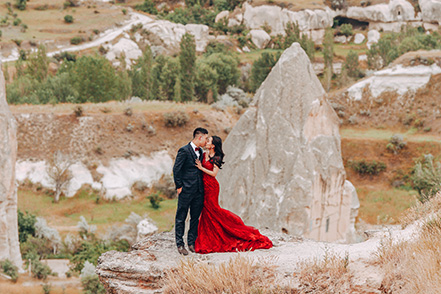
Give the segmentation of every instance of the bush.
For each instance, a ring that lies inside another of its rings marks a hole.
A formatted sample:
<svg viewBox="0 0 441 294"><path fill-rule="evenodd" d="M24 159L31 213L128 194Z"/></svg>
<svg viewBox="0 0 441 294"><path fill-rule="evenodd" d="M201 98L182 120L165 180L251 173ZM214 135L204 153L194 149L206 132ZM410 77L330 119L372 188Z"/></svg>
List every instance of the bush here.
<svg viewBox="0 0 441 294"><path fill-rule="evenodd" d="M173 112L168 112L163 114L163 118L164 120L165 126L170 127L181 127L185 125L189 121L189 117L188 114L183 111L175 111Z"/></svg>
<svg viewBox="0 0 441 294"><path fill-rule="evenodd" d="M153 209L158 209L160 206L160 201L161 203L164 199L161 197L160 197L158 193L155 193L150 195L146 198L148 198Z"/></svg>
<svg viewBox="0 0 441 294"><path fill-rule="evenodd" d="M22 22L20 18L16 18L15 20L14 18L13 25L16 26L17 26L21 24L21 22Z"/></svg>
<svg viewBox="0 0 441 294"><path fill-rule="evenodd" d="M374 161L368 162L364 160L359 160L361 161L349 161L349 166L360 175L369 175L373 176L374 175L378 175L378 174L386 169L386 164L382 162L378 162Z"/></svg>
<svg viewBox="0 0 441 294"><path fill-rule="evenodd" d="M11 277L11 279L14 283L17 281L18 277L18 268L9 260L7 259L3 261L0 261L0 267L3 273L10 277Z"/></svg>
<svg viewBox="0 0 441 294"><path fill-rule="evenodd" d="M276 64L281 56L281 52L271 53L263 52L261 56L253 63L251 71L250 80L250 89L254 93L260 86L266 78L272 69Z"/></svg>
<svg viewBox="0 0 441 294"><path fill-rule="evenodd" d="M403 136L399 134L395 134L390 138L389 142L386 147L387 149L388 150L393 152L396 154L401 150L405 148L407 144L404 140Z"/></svg>
<svg viewBox="0 0 441 294"><path fill-rule="evenodd" d="M152 0L146 0L141 4L139 4L135 6L135 9L141 11L152 14L157 14L158 12L154 3Z"/></svg>
<svg viewBox="0 0 441 294"><path fill-rule="evenodd" d="M93 275L95 276L88 276L81 279L81 283L83 288L84 294L106 294L106 291L104 287L100 281L98 275Z"/></svg>
<svg viewBox="0 0 441 294"><path fill-rule="evenodd" d="M48 276L52 274L52 272L48 265L44 264L38 259L33 259L31 262L31 270L33 277L42 280L46 280Z"/></svg>
<svg viewBox="0 0 441 294"><path fill-rule="evenodd" d="M22 243L26 242L29 236L35 236L35 230L36 216L27 212L27 210L25 215L20 209L18 209L17 214L18 220L18 224L19 242Z"/></svg>
<svg viewBox="0 0 441 294"><path fill-rule="evenodd" d="M351 24L347 23L341 25L339 31L341 34L346 36L346 37L354 35L353 34L353 28Z"/></svg>
<svg viewBox="0 0 441 294"><path fill-rule="evenodd" d="M84 112L84 110L82 106L78 106L74 107L73 111L75 116L78 117L79 117L83 116Z"/></svg>
<svg viewBox="0 0 441 294"><path fill-rule="evenodd" d="M74 19L72 15L65 15L64 17L64 21L67 23L73 23L74 21Z"/></svg>
<svg viewBox="0 0 441 294"><path fill-rule="evenodd" d="M434 160L433 155L429 154L424 156L424 158L417 161L413 169L411 179L413 183L413 187L418 191L419 195L419 199L421 202L425 202L433 197L437 192L441 190L441 163L439 162L434 163L433 160Z"/></svg>
<svg viewBox="0 0 441 294"><path fill-rule="evenodd" d="M83 38L79 36L78 36L71 38L70 43L74 45L77 45L83 42Z"/></svg>
<svg viewBox="0 0 441 294"><path fill-rule="evenodd" d="M25 10L26 8L27 0L16 0L15 3L15 7L20 10Z"/></svg>
<svg viewBox="0 0 441 294"><path fill-rule="evenodd" d="M358 54L354 51L350 50L343 65L347 72L347 75L352 78L358 79L364 77L364 73L360 70L359 65L358 58L359 58Z"/></svg>

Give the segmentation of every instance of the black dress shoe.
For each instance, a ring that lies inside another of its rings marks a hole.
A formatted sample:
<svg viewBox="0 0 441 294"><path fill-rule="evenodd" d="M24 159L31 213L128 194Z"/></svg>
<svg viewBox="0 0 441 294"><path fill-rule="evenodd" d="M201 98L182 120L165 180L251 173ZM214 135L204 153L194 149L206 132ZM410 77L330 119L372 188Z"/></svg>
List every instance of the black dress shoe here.
<svg viewBox="0 0 441 294"><path fill-rule="evenodd" d="M178 249L178 251L180 254L185 256L188 255L188 251L186 250L184 246L179 246Z"/></svg>
<svg viewBox="0 0 441 294"><path fill-rule="evenodd" d="M195 253L195 246L193 245L189 245L189 250L193 253Z"/></svg>

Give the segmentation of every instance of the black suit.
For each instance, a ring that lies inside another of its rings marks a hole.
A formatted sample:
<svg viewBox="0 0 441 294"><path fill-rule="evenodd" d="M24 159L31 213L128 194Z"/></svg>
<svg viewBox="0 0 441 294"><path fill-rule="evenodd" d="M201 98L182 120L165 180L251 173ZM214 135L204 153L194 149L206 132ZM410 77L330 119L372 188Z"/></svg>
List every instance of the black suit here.
<svg viewBox="0 0 441 294"><path fill-rule="evenodd" d="M173 169L174 181L177 189L182 188L182 190L178 197L178 204L175 221L175 228L176 242L177 246L184 246L183 238L185 227L185 220L190 209L190 227L188 232L187 241L188 245L194 245L197 237L197 234L199 219L203 206L203 194L204 190L202 178L202 172L196 167L195 162L197 156L190 143L179 149ZM199 150L200 155L199 159L202 160L202 150Z"/></svg>

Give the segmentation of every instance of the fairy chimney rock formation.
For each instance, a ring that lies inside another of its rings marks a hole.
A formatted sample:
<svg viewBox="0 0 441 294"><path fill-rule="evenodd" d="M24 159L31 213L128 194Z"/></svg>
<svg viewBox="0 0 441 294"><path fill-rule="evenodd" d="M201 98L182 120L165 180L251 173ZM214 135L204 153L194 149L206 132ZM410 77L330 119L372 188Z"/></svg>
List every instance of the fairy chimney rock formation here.
<svg viewBox="0 0 441 294"><path fill-rule="evenodd" d="M8 259L21 269L22 263L19 247L17 216L17 196L15 176L15 168L17 153L16 126L16 122L9 109L6 99L5 81L0 62L0 260Z"/></svg>
<svg viewBox="0 0 441 294"><path fill-rule="evenodd" d="M246 224L322 241L348 240L353 229L358 200L354 187L348 182L345 186L346 176L341 155L341 150L338 117L326 99L326 93L315 74L308 57L298 43L294 44L284 52L276 65L256 93L251 107L244 113L227 138L224 144L225 159L226 163L218 175L221 188L220 197L221 205L241 216Z"/></svg>

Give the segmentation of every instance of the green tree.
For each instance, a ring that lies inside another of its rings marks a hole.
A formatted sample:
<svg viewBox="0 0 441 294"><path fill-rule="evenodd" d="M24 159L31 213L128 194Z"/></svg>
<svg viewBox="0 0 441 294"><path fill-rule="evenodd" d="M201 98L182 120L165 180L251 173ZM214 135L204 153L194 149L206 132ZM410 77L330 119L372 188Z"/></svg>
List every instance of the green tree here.
<svg viewBox="0 0 441 294"><path fill-rule="evenodd" d="M28 59L27 60L27 66L25 72L27 74L34 78L38 81L41 82L45 80L48 76L49 61L46 54L46 48L42 45L40 45L36 53L30 55Z"/></svg>
<svg viewBox="0 0 441 294"><path fill-rule="evenodd" d="M20 10L25 10L26 8L27 0L16 0L15 3L15 7Z"/></svg>
<svg viewBox="0 0 441 294"><path fill-rule="evenodd" d="M179 71L179 62L177 59L160 55L156 58L156 62L152 70L152 99L159 100L172 100L176 97L174 93L176 81L180 78Z"/></svg>
<svg viewBox="0 0 441 294"><path fill-rule="evenodd" d="M152 76L153 58L151 50L148 45L143 54L137 61L132 68L130 72L130 76L132 81L132 95L139 97L142 99L146 100L151 98Z"/></svg>
<svg viewBox="0 0 441 294"><path fill-rule="evenodd" d="M22 243L26 242L28 236L35 236L35 230L36 216L27 212L25 214L19 209L18 208L17 214L18 222L19 242Z"/></svg>
<svg viewBox="0 0 441 294"><path fill-rule="evenodd" d="M343 66L347 71L347 75L350 77L358 79L358 78L362 77L362 74L359 68L358 54L350 49Z"/></svg>
<svg viewBox="0 0 441 294"><path fill-rule="evenodd" d="M250 78L250 87L252 92L255 92L260 86L266 78L281 56L281 52L277 52L273 53L263 52L259 59L254 62L252 66Z"/></svg>
<svg viewBox="0 0 441 294"><path fill-rule="evenodd" d="M333 66L334 44L334 36L333 31L331 28L327 28L325 34L323 44L324 66L324 82L326 91L329 92L331 86L331 82L333 73Z"/></svg>
<svg viewBox="0 0 441 294"><path fill-rule="evenodd" d="M156 7L153 1L151 0L146 0L141 4L139 4L135 6L135 9L138 10L148 13L153 14L157 14L158 12Z"/></svg>
<svg viewBox="0 0 441 294"><path fill-rule="evenodd" d="M186 33L182 38L180 45L181 51L179 56L180 70L180 77L181 99L184 101L189 101L193 100L194 96L194 88L196 69L195 67L196 63L196 46L194 36L190 34Z"/></svg>
<svg viewBox="0 0 441 294"><path fill-rule="evenodd" d="M67 23L73 23L74 21L74 19L72 15L65 15L64 17L64 21Z"/></svg>
<svg viewBox="0 0 441 294"><path fill-rule="evenodd" d="M206 64L214 70L216 71L217 75L216 87L220 94L224 94L228 85L237 85L240 76L240 72L238 68L239 61L238 58L230 54L218 53L214 53L205 58L202 59L201 62Z"/></svg>
<svg viewBox="0 0 441 294"><path fill-rule="evenodd" d="M218 92L217 83L219 76L216 70L212 68L209 64L201 60L198 60L197 65L197 72L195 86L195 94L199 101L207 103L212 102L217 100L217 94Z"/></svg>

